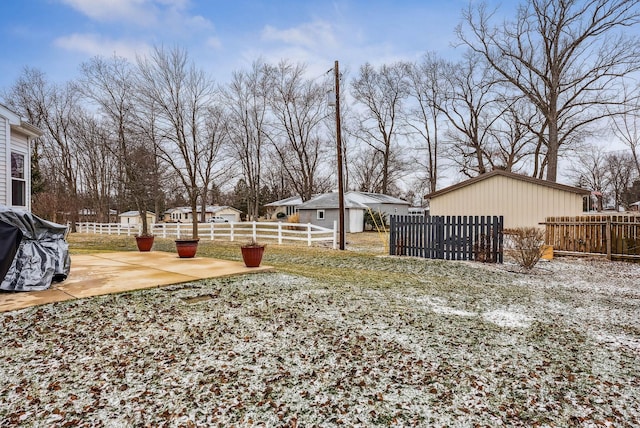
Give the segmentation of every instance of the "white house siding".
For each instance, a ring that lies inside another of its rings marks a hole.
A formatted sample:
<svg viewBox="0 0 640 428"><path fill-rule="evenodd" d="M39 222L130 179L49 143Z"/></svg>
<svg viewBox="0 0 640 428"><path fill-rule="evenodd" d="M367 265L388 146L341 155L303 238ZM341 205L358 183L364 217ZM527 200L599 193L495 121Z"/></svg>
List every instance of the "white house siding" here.
<svg viewBox="0 0 640 428"><path fill-rule="evenodd" d="M356 233L363 232L364 228L364 211L360 209L350 209L346 211L350 214L348 220L349 222L348 229L344 229L350 233Z"/></svg>
<svg viewBox="0 0 640 428"><path fill-rule="evenodd" d="M142 224L142 219L141 215L136 212L134 214L124 213L120 215L120 221L121 225L126 226L136 226ZM155 213L151 212L147 212L147 221L149 226L155 225Z"/></svg>
<svg viewBox="0 0 640 428"><path fill-rule="evenodd" d="M241 221L241 212L235 208L229 207L230 208L226 208L218 210L214 215L222 217L231 222L237 222Z"/></svg>
<svg viewBox="0 0 640 428"><path fill-rule="evenodd" d="M505 228L524 227L543 227L539 223L544 222L547 216L573 216L582 214L583 196L575 193L498 175L472 184L438 196L430 200L430 214L435 216L442 215L504 215Z"/></svg>
<svg viewBox="0 0 640 428"><path fill-rule="evenodd" d="M9 131L8 120L1 116L0 117L0 172L4 172L0 176L0 205L11 205L8 196L7 184L10 183L11 177L10 167L8 166L7 161L9 157L10 150L8 142L10 137Z"/></svg>

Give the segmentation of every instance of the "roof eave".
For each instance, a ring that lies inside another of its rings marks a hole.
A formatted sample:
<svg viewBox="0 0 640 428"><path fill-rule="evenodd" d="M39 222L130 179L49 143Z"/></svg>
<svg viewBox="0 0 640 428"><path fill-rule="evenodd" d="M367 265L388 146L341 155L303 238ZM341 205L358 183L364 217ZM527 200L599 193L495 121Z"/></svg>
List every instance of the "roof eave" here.
<svg viewBox="0 0 640 428"><path fill-rule="evenodd" d="M486 179L496 176L510 177L511 178L527 182L573 193L584 195L589 195L590 191L587 189L583 189L575 187L554 182L547 181L515 173L499 170L495 170L472 178L426 195L424 195L424 199L432 199L435 197L443 195Z"/></svg>

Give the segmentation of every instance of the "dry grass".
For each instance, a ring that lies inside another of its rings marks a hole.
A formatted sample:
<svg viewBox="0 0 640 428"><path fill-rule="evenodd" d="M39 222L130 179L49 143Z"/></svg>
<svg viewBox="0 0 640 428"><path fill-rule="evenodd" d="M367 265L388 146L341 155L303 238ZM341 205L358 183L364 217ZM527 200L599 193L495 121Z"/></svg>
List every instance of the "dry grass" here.
<svg viewBox="0 0 640 428"><path fill-rule="evenodd" d="M539 265L529 275L508 271L513 267L380 256L373 234L364 234L362 244L350 237L352 251L341 252L328 249L270 245L264 257L279 273L196 282L158 289L55 304L0 315L5 330L0 342L0 417L5 425L48 426L472 426L632 426L640 424L640 322L637 316L640 305L640 265L565 259ZM98 248L135 249L133 238L109 239L71 235L72 253ZM202 242L199 255L240 259L238 244ZM158 240L155 248L172 251L172 241Z"/></svg>

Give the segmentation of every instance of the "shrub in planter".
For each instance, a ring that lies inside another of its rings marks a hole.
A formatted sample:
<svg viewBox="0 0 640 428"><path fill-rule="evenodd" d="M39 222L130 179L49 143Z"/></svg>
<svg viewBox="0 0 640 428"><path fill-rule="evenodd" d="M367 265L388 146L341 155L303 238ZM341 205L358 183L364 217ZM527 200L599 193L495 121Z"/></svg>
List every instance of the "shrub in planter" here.
<svg viewBox="0 0 640 428"><path fill-rule="evenodd" d="M175 240L176 248L179 258L191 258L195 257L197 250L199 238L181 238Z"/></svg>
<svg viewBox="0 0 640 428"><path fill-rule="evenodd" d="M246 267L258 267L260 266L265 247L265 244L260 244L253 240L248 243L241 246L241 251L244 263Z"/></svg>
<svg viewBox="0 0 640 428"><path fill-rule="evenodd" d="M139 251L142 252L146 252L150 251L153 245L154 241L154 235L148 234L142 234L136 236L136 243Z"/></svg>
<svg viewBox="0 0 640 428"><path fill-rule="evenodd" d="M525 269L530 270L535 266L543 255L544 247L544 230L533 227L523 227L521 228L506 229L502 232L509 238L510 244L510 252L513 256L518 264Z"/></svg>

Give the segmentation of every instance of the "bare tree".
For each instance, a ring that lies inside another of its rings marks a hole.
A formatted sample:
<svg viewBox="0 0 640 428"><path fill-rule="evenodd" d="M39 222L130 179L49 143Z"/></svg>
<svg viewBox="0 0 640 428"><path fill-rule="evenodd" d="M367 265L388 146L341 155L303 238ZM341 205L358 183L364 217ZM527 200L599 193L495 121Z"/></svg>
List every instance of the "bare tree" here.
<svg viewBox="0 0 640 428"><path fill-rule="evenodd" d="M262 185L262 161L265 154L267 138L266 133L266 124L268 108L267 103L269 88L266 67L261 61L255 61L249 71L237 71L233 73L232 81L222 89L229 116L228 127L231 147L242 168L242 175L246 185L248 194L247 213L249 219L256 219L259 214L261 203L259 196Z"/></svg>
<svg viewBox="0 0 640 428"><path fill-rule="evenodd" d="M424 169L429 193L436 191L439 174L439 161L441 154L440 138L442 131L440 126L445 95L443 80L444 76L445 63L432 52L423 57L422 61L418 63L407 64L407 75L409 84L408 91L409 96L413 101L407 112L407 127L413 130L411 136L417 136L421 142L417 148L416 163Z"/></svg>
<svg viewBox="0 0 640 428"><path fill-rule="evenodd" d="M201 164L198 169L199 178L202 184L203 191L201 195L201 222L205 222L206 209L208 198L208 193L209 186L214 184L223 176L229 176L230 170L229 165L223 158L224 149L229 146L228 118L225 111L222 106L214 101L206 108L205 123L205 137L208 148L203 151L203 155L200 160Z"/></svg>
<svg viewBox="0 0 640 428"><path fill-rule="evenodd" d="M400 196L400 189L393 184L389 185L386 192L382 191L383 182L382 184L383 176L382 169L384 164L381 152L365 145L359 151L352 154L351 158L352 174L351 181L353 189L366 192L383 193L395 196ZM396 156L396 152L391 152L388 164L389 166L389 176L390 183L395 183L403 175L404 171L402 163Z"/></svg>
<svg viewBox="0 0 640 428"><path fill-rule="evenodd" d="M624 98L626 101L624 111L620 114L612 114L611 119L611 124L614 135L624 144L628 147L637 173L640 177L640 97L638 93L640 91L640 87L635 87L634 91L628 91L626 85L624 88Z"/></svg>
<svg viewBox="0 0 640 428"><path fill-rule="evenodd" d="M535 154L536 144L539 140L532 131L539 122L539 116L531 104L521 98L512 99L498 97L494 111L500 112L496 115L497 119L489 131L490 136L488 146L489 160L493 169L502 169L509 171L517 172L524 167L526 162L530 160Z"/></svg>
<svg viewBox="0 0 640 428"><path fill-rule="evenodd" d="M34 211L39 207L47 207L47 217L59 222L58 216L61 212L68 213L73 232L75 230L78 214L78 204L79 200L78 187L79 168L77 159L76 138L73 120L81 113L77 91L69 84L56 85L48 82L42 71L26 68L8 93L9 105L32 120L44 133L37 148L42 164L40 168L45 177L49 193L41 196L48 202L44 204L36 204Z"/></svg>
<svg viewBox="0 0 640 428"><path fill-rule="evenodd" d="M635 202L626 200L625 195L628 189L631 187L634 180L639 177L637 172L634 158L629 153L610 153L605 156L605 166L607 174L607 182L608 192L616 209L621 206L628 210L630 203Z"/></svg>
<svg viewBox="0 0 640 428"><path fill-rule="evenodd" d="M140 142L140 150L144 156L142 160L147 165L139 165L145 168L146 173L144 177L146 182L145 193L148 199L153 201L154 211L157 214L163 211L166 196L174 191L178 187L176 173L161 159L159 147L163 137L163 131L160 127L160 110L156 102L152 99L148 99L140 89L145 85L137 83L138 88L135 92L135 101L137 105L135 110L136 116L132 130L133 137ZM136 73L136 79L141 78Z"/></svg>
<svg viewBox="0 0 640 428"><path fill-rule="evenodd" d="M596 146L591 146L590 148L578 154L576 161L571 164L568 170L568 174L579 187L588 188L596 198L596 209L602 212L608 184L606 157L602 149Z"/></svg>
<svg viewBox="0 0 640 428"><path fill-rule="evenodd" d="M313 194L328 187L329 173L323 174L321 167L327 156L326 136L322 133L322 125L327 116L325 107L326 93L321 85L304 77L305 67L300 64L294 64L284 61L275 66L267 66L270 88L269 105L273 121L268 137L285 173L289 176L290 182L304 201L309 200Z"/></svg>
<svg viewBox="0 0 640 428"><path fill-rule="evenodd" d="M489 69L482 66L477 55L468 53L463 60L455 64L450 63L446 66L444 83L446 94L445 103L438 108L448 118L448 157L464 175L471 177L491 171L493 159L489 143L492 125L501 116L496 110L496 95L494 91L494 78Z"/></svg>
<svg viewBox="0 0 640 428"><path fill-rule="evenodd" d="M382 180L381 193L388 193L391 184L390 177L392 152L398 149L398 135L403 104L408 95L408 82L406 78L407 67L401 63L381 66L377 71L371 64L367 63L359 68L359 74L352 82L352 96L365 110L360 119L359 133L363 141L381 154L382 168Z"/></svg>
<svg viewBox="0 0 640 428"><path fill-rule="evenodd" d="M138 67L140 75L141 97L148 106L152 104L157 108L159 127L162 131L162 139L158 145L158 152L164 161L173 168L178 175L187 194L192 212L192 237L198 238L197 202L203 191L200 179L203 175L200 169L204 167L211 167L211 163L217 160L216 156L211 156L211 151L219 147L211 145L206 130L207 109L214 97L214 86L211 80L189 60L187 52L177 47L169 50L157 46L149 57L138 58ZM202 160L208 158L208 163Z"/></svg>
<svg viewBox="0 0 640 428"><path fill-rule="evenodd" d="M80 176L81 187L88 202L87 208L92 208L95 212L97 222L109 222L110 202L120 177L117 175L119 163L117 157L113 154L117 153L117 143L111 134L110 129L97 119L84 112L73 119L77 135L78 149L77 153Z"/></svg>
<svg viewBox="0 0 640 428"><path fill-rule="evenodd" d="M562 145L570 143L573 134L607 115L605 106L619 102L616 86L623 77L640 68L640 48L636 37L617 31L636 25L640 16L637 8L639 0L529 0L518 11L515 21L505 21L501 27L492 25L493 14L488 11L485 4L471 5L463 14L463 23L458 26L457 33L462 43L485 58L489 66L501 76L501 81L519 91L533 103L544 118L540 133L547 147L546 154L547 179L555 182L557 178L559 152Z"/></svg>
<svg viewBox="0 0 640 428"><path fill-rule="evenodd" d="M149 158L153 153L148 141L134 134L134 127L137 116L136 111L138 105L136 101L135 68L124 58L115 56L109 59L95 57L81 65L82 75L79 87L87 99L96 104L108 125L113 130L115 139L117 143L115 153L120 162L122 168L124 189L133 201L141 217L142 225L142 236L148 235L147 205L150 191L149 185L153 184L153 160Z"/></svg>

